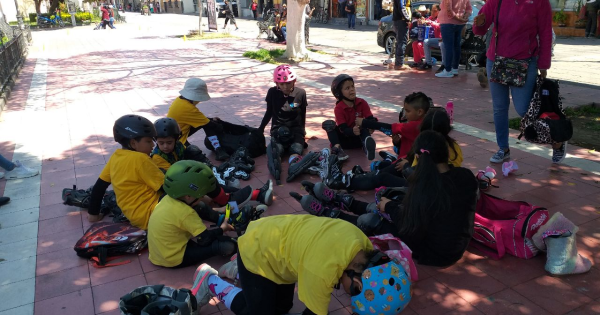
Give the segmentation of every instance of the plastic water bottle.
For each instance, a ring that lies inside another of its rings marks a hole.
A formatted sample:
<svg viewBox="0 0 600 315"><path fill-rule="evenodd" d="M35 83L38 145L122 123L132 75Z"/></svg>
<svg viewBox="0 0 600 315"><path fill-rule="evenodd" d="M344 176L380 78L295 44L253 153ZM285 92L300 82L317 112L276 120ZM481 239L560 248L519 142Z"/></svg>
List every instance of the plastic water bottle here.
<svg viewBox="0 0 600 315"><path fill-rule="evenodd" d="M437 60L434 56L433 58L432 56L431 61L432 66L435 66L437 62Z"/></svg>
<svg viewBox="0 0 600 315"><path fill-rule="evenodd" d="M452 125L453 121L453 115L454 105L452 101L448 101L445 108L447 112L450 119L450 122Z"/></svg>

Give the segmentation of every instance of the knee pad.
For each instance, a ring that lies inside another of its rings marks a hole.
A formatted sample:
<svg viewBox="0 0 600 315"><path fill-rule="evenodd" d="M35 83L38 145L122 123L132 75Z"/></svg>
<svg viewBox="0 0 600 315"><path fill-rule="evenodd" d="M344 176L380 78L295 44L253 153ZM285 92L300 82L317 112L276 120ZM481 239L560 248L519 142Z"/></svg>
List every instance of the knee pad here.
<svg viewBox="0 0 600 315"><path fill-rule="evenodd" d="M290 146L289 150L290 154L295 154L302 155L302 154L304 147L302 144L298 143L294 143Z"/></svg>
<svg viewBox="0 0 600 315"><path fill-rule="evenodd" d="M369 236L374 235L380 227L382 223L383 218L377 213L368 213L359 216L357 222L357 227L364 233Z"/></svg>
<svg viewBox="0 0 600 315"><path fill-rule="evenodd" d="M230 256L234 254L237 250L237 244L231 239L220 238L218 239L213 241L211 245L214 254L224 256Z"/></svg>
<svg viewBox="0 0 600 315"><path fill-rule="evenodd" d="M327 132L329 132L334 131L337 125L336 125L335 121L331 120L327 120L322 123L322 128Z"/></svg>

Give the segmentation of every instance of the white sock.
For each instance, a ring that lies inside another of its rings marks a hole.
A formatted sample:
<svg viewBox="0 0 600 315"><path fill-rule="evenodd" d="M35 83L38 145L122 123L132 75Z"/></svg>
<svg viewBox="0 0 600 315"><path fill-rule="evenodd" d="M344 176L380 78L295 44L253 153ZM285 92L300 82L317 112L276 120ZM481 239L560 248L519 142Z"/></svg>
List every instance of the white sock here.
<svg viewBox="0 0 600 315"><path fill-rule="evenodd" d="M216 149L220 147L220 143L217 137L218 136L209 136L208 138L212 145L214 149Z"/></svg>
<svg viewBox="0 0 600 315"><path fill-rule="evenodd" d="M242 291L241 289L225 281L219 277L215 275L211 275L208 279L209 289L213 295L223 302L228 309L230 309L232 303L236 295Z"/></svg>

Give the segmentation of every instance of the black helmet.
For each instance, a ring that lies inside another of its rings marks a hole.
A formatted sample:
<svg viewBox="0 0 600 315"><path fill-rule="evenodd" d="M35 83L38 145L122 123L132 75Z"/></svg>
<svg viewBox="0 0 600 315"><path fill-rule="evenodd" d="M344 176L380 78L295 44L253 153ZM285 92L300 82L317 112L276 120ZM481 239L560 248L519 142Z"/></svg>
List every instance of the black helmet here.
<svg viewBox="0 0 600 315"><path fill-rule="evenodd" d="M121 143L126 140L133 139L140 137L149 137L156 138L156 131L153 124L147 119L141 116L135 115L125 115L116 120L113 128L113 132L114 138L116 142Z"/></svg>
<svg viewBox="0 0 600 315"><path fill-rule="evenodd" d="M156 138L165 137L174 137L177 141L181 135L181 131L179 126L175 119L169 118L161 118L155 121L154 125L156 132Z"/></svg>
<svg viewBox="0 0 600 315"><path fill-rule="evenodd" d="M342 98L341 87L344 81L351 80L354 82L352 77L346 74L341 74L337 76L336 76L332 82L331 87L331 91L334 96L336 99L341 100Z"/></svg>

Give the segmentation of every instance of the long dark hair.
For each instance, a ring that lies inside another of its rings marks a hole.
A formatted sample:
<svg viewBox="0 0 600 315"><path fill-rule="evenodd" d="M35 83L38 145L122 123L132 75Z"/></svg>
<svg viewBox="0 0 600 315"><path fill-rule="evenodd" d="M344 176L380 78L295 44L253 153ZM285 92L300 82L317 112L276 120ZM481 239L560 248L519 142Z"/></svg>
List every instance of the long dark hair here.
<svg viewBox="0 0 600 315"><path fill-rule="evenodd" d="M399 233L402 235L414 235L418 230L426 231L430 221L440 213L448 211L450 206L450 199L445 189L443 181L437 167L438 163L447 163L448 159L448 148L444 137L438 132L428 130L420 133L413 145L413 150L418 158L418 163L415 170L408 179L409 190L403 201L404 210L399 224Z"/></svg>
<svg viewBox="0 0 600 315"><path fill-rule="evenodd" d="M444 136L449 148L453 151L454 155L453 156L455 160L458 156L458 153L454 146L456 142L449 134L452 130L452 127L450 123L450 119L445 109L440 107L432 107L427 113L423 119L420 126L420 132L428 130L432 130L437 132Z"/></svg>

